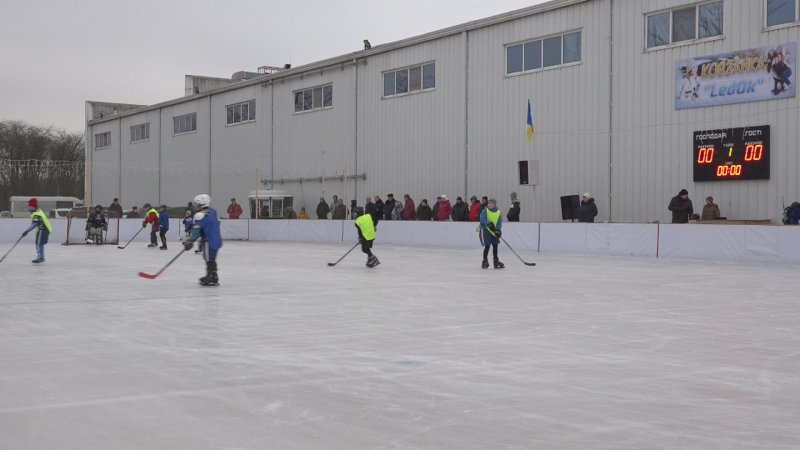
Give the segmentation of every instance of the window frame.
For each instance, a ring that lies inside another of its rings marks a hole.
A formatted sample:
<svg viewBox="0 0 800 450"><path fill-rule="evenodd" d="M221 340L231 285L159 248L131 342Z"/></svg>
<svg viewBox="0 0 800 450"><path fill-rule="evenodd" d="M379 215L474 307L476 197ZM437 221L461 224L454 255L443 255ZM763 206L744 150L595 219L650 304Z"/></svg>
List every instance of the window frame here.
<svg viewBox="0 0 800 450"><path fill-rule="evenodd" d="M425 92L436 91L436 60L431 60L421 63L398 67L381 72L381 99L385 99L413 95ZM433 66L433 71L432 86L426 88L426 67ZM392 94L386 95L386 76L389 75L394 79ZM398 93L398 82L400 78L397 74L405 72L405 91ZM412 71L418 71L419 78L419 82L418 86L412 83Z"/></svg>
<svg viewBox="0 0 800 450"><path fill-rule="evenodd" d="M330 109L334 108L334 99L333 82L312 86L292 91L291 95L292 101L292 108L293 114L301 114ZM330 91L330 102L326 107L326 92ZM319 102L315 101L315 92L318 92L320 97ZM306 103L306 94L308 94L310 99L310 103ZM298 105L297 100L299 94L302 102ZM303 107L298 111L298 106ZM306 108L307 104L310 107Z"/></svg>
<svg viewBox="0 0 800 450"><path fill-rule="evenodd" d="M182 135L192 133L197 133L197 112L175 116L173 116L173 136ZM183 131L175 129L176 120L180 121L182 118L187 118L190 127L193 122L194 128ZM188 119L193 117L195 120L188 120Z"/></svg>
<svg viewBox="0 0 800 450"><path fill-rule="evenodd" d="M795 4L795 17L793 21L783 23L774 25L768 25L768 6L769 0L763 0L763 24L762 31L769 31L784 28L796 26L800 26L800 0L794 0Z"/></svg>
<svg viewBox="0 0 800 450"><path fill-rule="evenodd" d="M256 111L256 100L254 99L231 104L225 106L226 113L225 116L226 126L232 126L256 122L257 118ZM247 106L247 113L248 118L245 120L243 115L244 107ZM239 121L236 120L236 111L237 107L239 111Z"/></svg>
<svg viewBox="0 0 800 450"><path fill-rule="evenodd" d="M685 5L678 5L674 7L651 12L644 14L644 18L643 22L644 26L644 52L654 51L679 46L705 42L716 40L725 39L725 0L707 0ZM709 5L717 3L721 4L722 12L720 34L706 37L700 37L700 22L701 18L700 11L701 6ZM673 41L674 25L673 15L675 11L683 11L694 7L694 38L677 41ZM648 47L649 23L649 17L660 15L665 13L669 14L669 23L667 33L669 43Z"/></svg>
<svg viewBox="0 0 800 450"><path fill-rule="evenodd" d="M94 150L100 150L104 149L111 148L111 131L108 131L100 133L94 133ZM105 141L103 146L98 146L98 137L103 136Z"/></svg>
<svg viewBox="0 0 800 450"><path fill-rule="evenodd" d="M583 28L567 31L515 42L504 45L504 77L510 77L568 67L581 64L583 63ZM560 62L557 64L545 66L545 41L554 39L558 37L560 44ZM577 34L580 36L578 41L579 59L568 62L564 62L564 52L565 48L564 41L565 36L573 35ZM508 72L508 52L510 47L521 46L522 50L522 70L515 72ZM538 66L530 69L525 69L526 65L525 56L525 48L530 44L538 43L538 53L539 59Z"/></svg>
<svg viewBox="0 0 800 450"><path fill-rule="evenodd" d="M130 129L130 144L134 144L149 141L150 139L150 122L140 124L131 126ZM141 137L141 133L139 139L135 139L136 129L141 129L146 131L146 137Z"/></svg>

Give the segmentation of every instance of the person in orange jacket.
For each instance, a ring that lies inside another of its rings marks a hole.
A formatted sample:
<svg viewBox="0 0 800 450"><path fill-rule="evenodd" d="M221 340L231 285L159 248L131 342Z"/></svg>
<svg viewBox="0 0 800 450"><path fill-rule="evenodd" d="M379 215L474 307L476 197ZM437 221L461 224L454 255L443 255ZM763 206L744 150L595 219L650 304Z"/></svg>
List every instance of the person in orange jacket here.
<svg viewBox="0 0 800 450"><path fill-rule="evenodd" d="M243 211L241 205L237 204L235 198L231 198L231 202L227 208L227 212L230 219L239 219Z"/></svg>

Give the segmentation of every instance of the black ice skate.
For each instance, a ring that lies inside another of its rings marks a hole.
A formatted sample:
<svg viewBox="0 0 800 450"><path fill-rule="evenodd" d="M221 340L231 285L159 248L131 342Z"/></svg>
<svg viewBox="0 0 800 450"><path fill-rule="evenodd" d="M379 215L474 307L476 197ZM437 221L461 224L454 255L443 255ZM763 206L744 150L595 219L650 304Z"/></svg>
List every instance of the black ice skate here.
<svg viewBox="0 0 800 450"><path fill-rule="evenodd" d="M40 264L45 262L44 258L38 258L34 260L32 260L33 265L34 264Z"/></svg>
<svg viewBox="0 0 800 450"><path fill-rule="evenodd" d="M218 286L219 282L217 272L217 266L216 261L207 261L207 276L200 278L200 285L205 286Z"/></svg>
<svg viewBox="0 0 800 450"><path fill-rule="evenodd" d="M494 269L502 269L505 267L503 263L498 260L500 259L494 259L493 264L494 262Z"/></svg>
<svg viewBox="0 0 800 450"><path fill-rule="evenodd" d="M164 244L164 246L159 247L160 250L167 250L167 248Z"/></svg>
<svg viewBox="0 0 800 450"><path fill-rule="evenodd" d="M148 248L154 248L158 246L158 244L154 243L152 243L148 245Z"/></svg>
<svg viewBox="0 0 800 450"><path fill-rule="evenodd" d="M370 255L367 260L366 265L369 268L373 268L380 264L380 262L377 257L373 256L375 255Z"/></svg>
<svg viewBox="0 0 800 450"><path fill-rule="evenodd" d="M489 266L488 260L487 259L483 259L481 267L483 268L481 269L487 269Z"/></svg>

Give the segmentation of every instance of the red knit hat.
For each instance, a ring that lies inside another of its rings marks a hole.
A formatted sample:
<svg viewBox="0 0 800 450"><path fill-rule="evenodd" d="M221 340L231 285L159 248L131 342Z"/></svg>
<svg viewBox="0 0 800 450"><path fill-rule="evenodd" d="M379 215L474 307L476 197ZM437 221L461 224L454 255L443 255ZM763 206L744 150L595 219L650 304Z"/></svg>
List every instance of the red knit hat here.
<svg viewBox="0 0 800 450"><path fill-rule="evenodd" d="M37 198L34 197L29 200L28 203L29 208L34 208L34 209L38 208L38 202Z"/></svg>

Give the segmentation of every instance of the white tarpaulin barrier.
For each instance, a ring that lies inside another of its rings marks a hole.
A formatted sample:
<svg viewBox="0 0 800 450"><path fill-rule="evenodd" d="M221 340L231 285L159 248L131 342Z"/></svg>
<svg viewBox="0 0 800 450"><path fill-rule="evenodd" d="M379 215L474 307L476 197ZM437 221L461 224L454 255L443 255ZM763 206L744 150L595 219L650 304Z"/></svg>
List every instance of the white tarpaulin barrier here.
<svg viewBox="0 0 800 450"><path fill-rule="evenodd" d="M800 263L800 227L787 226L675 224L528 223L505 223L503 229L503 237L516 251L580 254L755 262ZM244 220L221 220L221 231L225 240L336 242L356 243L357 235L353 221L312 220ZM476 222L403 222L381 221L378 228L376 245L387 244L422 247L480 248ZM0 219L0 243L12 244L30 224L29 219ZM120 243L124 244L141 229L142 219L123 219L120 224ZM50 239L51 244L65 242L66 219L52 219L53 233ZM171 219L168 242L175 242L184 230L180 219ZM137 237L136 242L149 242L150 231L146 228Z"/></svg>

